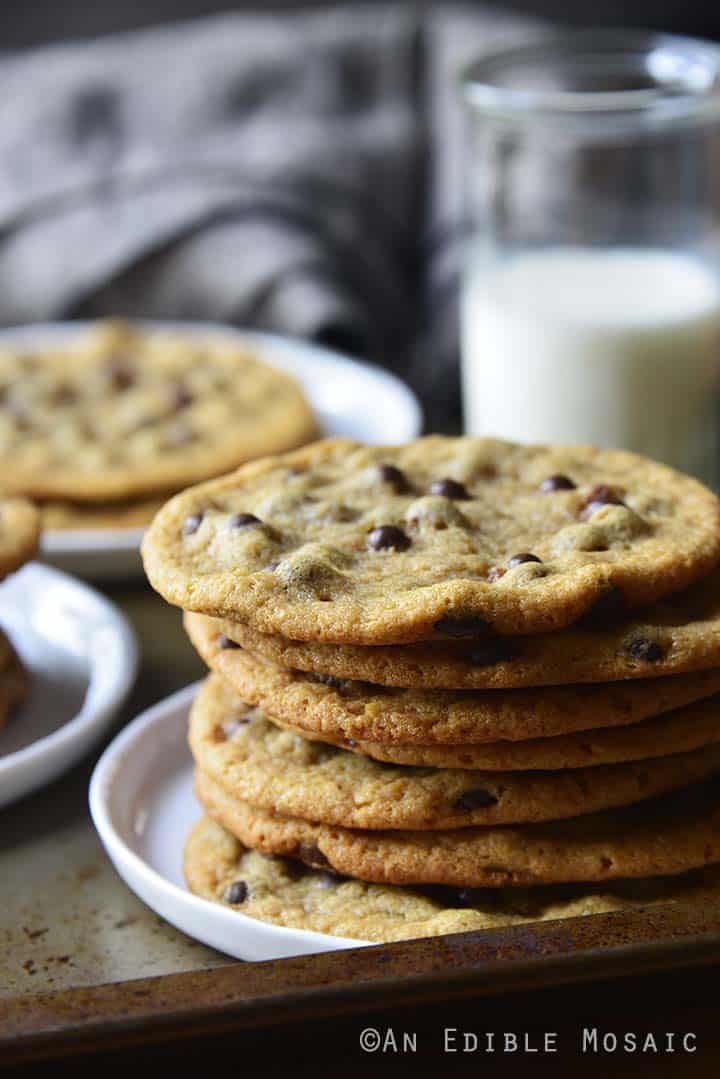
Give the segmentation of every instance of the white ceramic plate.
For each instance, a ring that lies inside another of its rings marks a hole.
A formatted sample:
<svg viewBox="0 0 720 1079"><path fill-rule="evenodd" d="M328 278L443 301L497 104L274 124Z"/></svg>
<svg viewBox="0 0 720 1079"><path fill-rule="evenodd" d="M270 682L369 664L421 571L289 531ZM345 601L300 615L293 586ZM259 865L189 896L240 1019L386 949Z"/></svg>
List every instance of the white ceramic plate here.
<svg viewBox="0 0 720 1079"><path fill-rule="evenodd" d="M249 348L262 359L294 376L302 385L323 430L328 435L345 435L370 443L399 443L416 438L422 426L422 413L415 395L401 380L379 368L302 341L254 331L234 330L226 326L206 323L144 322L145 326L200 338L222 334ZM139 551L142 529L51 530L43 537L43 550L46 560L67 571L89 579L113 579L136 576L142 572ZM37 348L58 347L88 327L83 322L65 322L0 330L0 346Z"/></svg>
<svg viewBox="0 0 720 1079"><path fill-rule="evenodd" d="M190 827L203 813L192 792L192 762L187 743L188 710L197 687L191 685L143 713L123 730L108 747L95 768L90 787L90 806L93 820L107 852L125 883L160 916L191 936L231 956L247 960L264 960L362 946L362 942L311 932L274 926L190 894L184 883L182 869L183 846Z"/></svg>
<svg viewBox="0 0 720 1079"><path fill-rule="evenodd" d="M104 732L133 683L137 665L137 647L134 634L123 615L95 590L50 567L31 562L0 585L0 623L9 636L32 677L28 700L0 732L0 807L51 781L78 761Z"/></svg>

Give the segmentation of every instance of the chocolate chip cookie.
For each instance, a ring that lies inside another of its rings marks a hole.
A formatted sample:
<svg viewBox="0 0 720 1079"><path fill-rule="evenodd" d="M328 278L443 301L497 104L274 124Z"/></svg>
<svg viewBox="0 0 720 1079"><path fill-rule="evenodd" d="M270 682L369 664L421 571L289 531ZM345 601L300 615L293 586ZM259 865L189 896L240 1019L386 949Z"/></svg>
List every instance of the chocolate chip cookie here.
<svg viewBox="0 0 720 1079"><path fill-rule="evenodd" d="M251 458L300 445L316 435L315 421L301 391L294 381L241 348L230 336L208 334L207 338L107 323L58 349L4 350L0 353L0 459L3 490L39 498L87 502L136 497L174 490L233 468Z"/></svg>
<svg viewBox="0 0 720 1079"><path fill-rule="evenodd" d="M561 632L514 638L491 636L477 640L369 648L300 642L257 632L236 622L223 620L222 632L237 643L283 666L342 679L359 680L385 685L422 688L501 689L653 678L720 667L720 572L716 570L685 591L667 598L632 617L607 610L588 617Z"/></svg>
<svg viewBox="0 0 720 1079"><path fill-rule="evenodd" d="M377 760L399 765L503 771L575 769L631 761L641 761L654 757L688 752L720 742L720 697L715 696L666 714L628 726L583 731L546 738L476 744L446 745L399 744L348 739L323 732L310 733L287 720L283 721L273 718L273 722L303 736L329 742Z"/></svg>
<svg viewBox="0 0 720 1079"><path fill-rule="evenodd" d="M379 943L585 915L693 898L701 901L717 884L713 871L676 878L618 883L595 889L587 887L480 889L411 888L373 884L307 868L295 861L260 854L243 846L235 837L206 816L195 824L185 845L184 870L189 889L197 895L248 916L280 926Z"/></svg>
<svg viewBox="0 0 720 1079"><path fill-rule="evenodd" d="M208 666L221 674L247 703L261 706L270 717L312 734L318 733L348 739L404 745L408 743L458 745L506 740L544 739L569 732L632 724L720 692L720 669L671 678L619 682L598 686L579 685L508 691L462 691L402 689L290 670L237 646L221 631L225 623L201 615L186 614L184 620L189 637Z"/></svg>
<svg viewBox="0 0 720 1079"><path fill-rule="evenodd" d="M549 823L432 831L368 831L318 824L261 810L234 798L202 772L196 772L195 792L208 814L247 846L265 853L293 857L315 868L323 868L371 882L394 884L438 883L459 887L497 887L509 885L593 881L674 875L720 861L720 780L716 779L636 805Z"/></svg>
<svg viewBox="0 0 720 1079"><path fill-rule="evenodd" d="M61 530L136 529L146 527L167 499L167 497L152 498L113 502L77 503L62 501L45 501L39 505L44 529Z"/></svg>
<svg viewBox="0 0 720 1079"><path fill-rule="evenodd" d="M170 602L187 609L244 622L260 632L336 644L383 645L434 639L483 638L487 633L527 634L560 629L609 601L633 609L684 588L708 572L720 560L720 501L695 480L630 453L581 447L521 446L494 440L435 436L400 447L364 447L347 440L329 440L299 451L255 462L222 479L189 490L171 500L156 517L142 545L150 583ZM569 484L548 483L561 473Z"/></svg>
<svg viewBox="0 0 720 1079"><path fill-rule="evenodd" d="M25 700L29 686L29 680L27 672L6 635L0 629L0 729L4 726L16 710Z"/></svg>
<svg viewBox="0 0 720 1079"><path fill-rule="evenodd" d="M641 801L706 778L720 770L720 746L704 747L691 753L632 763L550 772L495 772L401 767L385 764L322 742L311 741L273 725L260 711L245 704L219 676L212 676L198 692L191 711L190 746L199 770L228 796L272 813L346 828L432 830L562 819Z"/></svg>
<svg viewBox="0 0 720 1079"><path fill-rule="evenodd" d="M38 547L40 535L40 516L37 510L31 503L21 499L0 497L0 578L17 569L35 555Z"/></svg>

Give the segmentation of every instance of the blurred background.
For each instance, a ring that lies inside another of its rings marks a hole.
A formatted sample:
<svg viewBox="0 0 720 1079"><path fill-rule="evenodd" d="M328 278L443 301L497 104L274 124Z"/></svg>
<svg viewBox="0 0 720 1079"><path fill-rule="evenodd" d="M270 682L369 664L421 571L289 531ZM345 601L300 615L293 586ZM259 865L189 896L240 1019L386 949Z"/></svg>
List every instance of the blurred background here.
<svg viewBox="0 0 720 1079"><path fill-rule="evenodd" d="M72 4L58 4L50 0L32 0L22 5L6 5L0 17L5 47L22 47L70 37L79 38L222 12L259 11L284 12L312 7L338 10L342 4L312 4L304 0L267 0L250 3L244 0L122 0L77 0ZM493 8L532 14L572 24L584 24L591 20L593 25L610 24L660 28L712 37L720 31L720 11L716 3L696 0L597 0L591 5L579 5L573 0L511 0ZM436 8L450 7L438 0ZM376 7L383 7L383 0L376 0ZM468 5L477 8L483 5Z"/></svg>
<svg viewBox="0 0 720 1079"><path fill-rule="evenodd" d="M109 314L218 320L313 338L396 370L421 393L429 427L454 431L459 425L457 298L460 239L463 234L461 167L462 118L456 83L457 70L478 52L529 36L547 23L640 26L720 38L720 5L696 0L600 0L583 5L561 0L485 5L477 3L223 3L216 0L79 0L69 4L29 0L0 7L2 109L0 128L0 325Z"/></svg>

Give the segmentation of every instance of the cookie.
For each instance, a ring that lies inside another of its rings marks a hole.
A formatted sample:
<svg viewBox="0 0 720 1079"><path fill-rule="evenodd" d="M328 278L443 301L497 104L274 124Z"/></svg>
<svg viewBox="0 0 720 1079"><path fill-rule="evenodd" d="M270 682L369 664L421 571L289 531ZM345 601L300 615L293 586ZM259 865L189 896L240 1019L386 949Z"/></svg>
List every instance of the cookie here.
<svg viewBox="0 0 720 1079"><path fill-rule="evenodd" d="M281 815L348 828L430 830L554 820L638 802L704 779L720 770L720 746L700 748L692 753L632 763L550 772L495 772L401 767L380 762L323 742L311 741L273 725L260 711L244 704L218 676L207 679L191 707L190 746L199 770L230 797Z"/></svg>
<svg viewBox="0 0 720 1079"><path fill-rule="evenodd" d="M0 728L3 727L26 698L29 686L28 674L7 637L0 630Z"/></svg>
<svg viewBox="0 0 720 1079"><path fill-rule="evenodd" d="M220 630L224 623L198 614L185 614L184 623L191 640L205 662L231 684L245 702L262 707L272 719L278 719L304 731L357 740L401 744L461 744L544 738L575 731L631 724L720 692L720 669L657 680L557 687L538 690L488 691L453 691L400 689L289 670L237 646Z"/></svg>
<svg viewBox="0 0 720 1079"><path fill-rule="evenodd" d="M521 446L495 440L433 436L401 447L363 447L348 440L327 440L297 452L256 462L224 478L187 491L169 502L154 520L143 545L146 572L152 584L168 601L187 609L244 622L261 631L303 640L370 645L405 643L439 637L474 636L489 629L506 634L534 633L564 628L616 589L624 604L636 608L685 587L709 571L720 559L720 501L695 480L630 453L589 448Z"/></svg>
<svg viewBox="0 0 720 1079"><path fill-rule="evenodd" d="M653 678L720 667L720 571L716 570L686 591L658 602L636 617L589 618L559 633L509 638L493 636L465 641L368 648L301 642L259 633L237 622L223 621L222 631L237 643L286 667L335 677L402 687L468 689L501 689L564 684L596 683Z"/></svg>
<svg viewBox="0 0 720 1079"><path fill-rule="evenodd" d="M146 527L169 496L125 501L89 503L77 503L62 501L44 501L39 507L44 528L59 530L79 530L134 529Z"/></svg>
<svg viewBox="0 0 720 1079"><path fill-rule="evenodd" d="M681 900L701 900L718 883L712 870L676 878L618 883L598 890L585 887L547 887L482 890L423 889L373 884L303 867L300 863L251 851L209 817L202 817L192 828L185 847L184 872L189 889L195 894L250 917L284 927L379 943L581 916Z"/></svg>
<svg viewBox="0 0 720 1079"><path fill-rule="evenodd" d="M465 745L407 745L346 739L326 734L309 733L287 721L282 726L303 736L323 740L377 760L400 765L504 771L578 769L605 764L644 760L654 757L685 753L720 742L720 699L716 696L635 725L578 732L548 738Z"/></svg>
<svg viewBox="0 0 720 1079"><path fill-rule="evenodd" d="M217 334L204 337L138 329L116 323L102 324L61 349L0 351L0 461L4 490L40 498L88 502L141 497L182 487L233 468L254 457L295 447L315 436L316 428L312 413L298 385L285 374L256 359L230 337Z"/></svg>
<svg viewBox="0 0 720 1079"><path fill-rule="evenodd" d="M496 887L506 885L575 882L674 875L720 861L720 783L718 779L636 805L551 823L429 831L378 831L354 830L276 815L234 798L199 770L195 779L196 794L208 814L249 847L265 853L293 857L316 868L326 868L370 882L400 884L442 884L460 887Z"/></svg>
<svg viewBox="0 0 720 1079"><path fill-rule="evenodd" d="M40 516L36 508L29 502L22 499L8 498L0 498L0 578L17 569L34 556L37 551L40 537Z"/></svg>

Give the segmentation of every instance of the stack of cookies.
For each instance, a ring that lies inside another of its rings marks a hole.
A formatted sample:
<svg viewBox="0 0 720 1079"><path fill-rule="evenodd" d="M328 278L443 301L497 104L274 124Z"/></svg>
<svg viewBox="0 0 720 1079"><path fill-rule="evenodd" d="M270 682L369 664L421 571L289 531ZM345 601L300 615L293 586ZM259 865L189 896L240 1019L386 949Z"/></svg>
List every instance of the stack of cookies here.
<svg viewBox="0 0 720 1079"><path fill-rule="evenodd" d="M33 505L21 499L0 499L0 581L32 558L37 550L40 532L40 516ZM6 634L0 628L0 729L4 726L9 718L26 697L29 683L28 675Z"/></svg>
<svg viewBox="0 0 720 1079"><path fill-rule="evenodd" d="M720 502L697 481L630 453L581 447L527 447L486 439L429 437L402 447L369 448L338 439L255 463L175 497L158 513L142 550L150 582L166 599L184 609L187 632L212 671L191 709L190 742L197 766L196 792L207 813L187 839L185 868L191 890L265 921L365 940L383 941L583 913L667 899L709 887L720 855L720 598Z"/></svg>
<svg viewBox="0 0 720 1079"><path fill-rule="evenodd" d="M315 437L316 425L310 408L296 382L249 354L226 335L200 339L178 333L150 331L112 322L100 323L62 348L3 350L0 354L0 487L5 493L30 497L41 505L44 525L50 529L139 527L145 525L170 495L190 484L216 476L253 458L297 447Z"/></svg>

